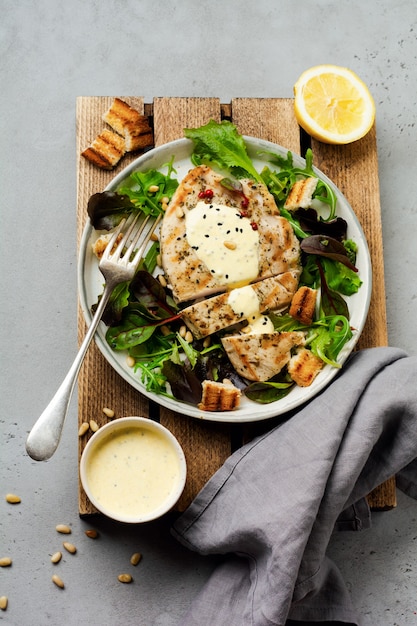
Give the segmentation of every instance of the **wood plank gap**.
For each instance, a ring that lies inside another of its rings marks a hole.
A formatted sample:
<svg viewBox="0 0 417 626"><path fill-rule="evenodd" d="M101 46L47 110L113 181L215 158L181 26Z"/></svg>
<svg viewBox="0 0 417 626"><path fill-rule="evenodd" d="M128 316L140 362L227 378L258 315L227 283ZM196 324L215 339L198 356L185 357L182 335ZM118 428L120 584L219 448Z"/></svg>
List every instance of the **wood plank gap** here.
<svg viewBox="0 0 417 626"><path fill-rule="evenodd" d="M306 153L308 149L311 149L312 145L312 139L310 135L303 129L300 126L300 155L304 158L306 157Z"/></svg>
<svg viewBox="0 0 417 626"><path fill-rule="evenodd" d="M232 104L230 103L226 104L222 103L224 104L220 104L221 114L221 119L231 121L232 119Z"/></svg>

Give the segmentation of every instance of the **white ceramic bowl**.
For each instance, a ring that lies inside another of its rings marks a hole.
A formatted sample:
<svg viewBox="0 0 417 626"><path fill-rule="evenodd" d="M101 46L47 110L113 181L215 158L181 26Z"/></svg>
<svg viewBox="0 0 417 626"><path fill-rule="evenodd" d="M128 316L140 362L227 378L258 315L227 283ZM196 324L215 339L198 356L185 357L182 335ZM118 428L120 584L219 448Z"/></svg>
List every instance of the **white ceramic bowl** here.
<svg viewBox="0 0 417 626"><path fill-rule="evenodd" d="M153 420L142 417L124 417L113 421L100 428L89 440L82 454L80 464L80 476L83 487L91 503L106 516L118 521L130 523L143 523L159 518L175 505L182 493L186 479L186 463L183 451L177 440L168 429Z"/></svg>

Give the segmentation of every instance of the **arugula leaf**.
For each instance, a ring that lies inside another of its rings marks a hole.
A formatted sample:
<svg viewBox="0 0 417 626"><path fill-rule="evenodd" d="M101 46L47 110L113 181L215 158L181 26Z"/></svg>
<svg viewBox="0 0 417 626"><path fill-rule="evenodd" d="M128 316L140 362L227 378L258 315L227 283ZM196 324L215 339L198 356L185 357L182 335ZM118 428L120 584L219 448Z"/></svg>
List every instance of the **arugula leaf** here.
<svg viewBox="0 0 417 626"><path fill-rule="evenodd" d="M281 315L271 315L275 330L279 332L292 331L305 331L307 334L306 345L312 352L326 363L330 364L335 367L341 367L337 361L337 357L343 347L353 336L349 321L346 316L337 314L333 315L326 315L315 321L311 325L307 326L296 320L288 314Z"/></svg>
<svg viewBox="0 0 417 626"><path fill-rule="evenodd" d="M282 208L290 190L294 183L299 179L311 177L318 178L317 185L313 197L323 203L327 204L329 208L329 215L324 221L329 221L335 219L336 211L337 198L331 186L317 176L313 168L313 154L310 148L306 151L306 163L305 168L294 167L292 154L289 151L286 158L271 152L263 152L269 156L269 161L280 169L278 172L273 172L266 166L261 173L263 180L273 195L279 208Z"/></svg>
<svg viewBox="0 0 417 626"><path fill-rule="evenodd" d="M179 184L177 180L170 175L175 171L172 165L174 157L171 160L167 165L169 171L166 175L156 169L151 169L145 172L137 171L133 172L124 182L122 186L118 189L118 193L122 194L130 199L134 207L139 208L144 214L156 217L163 212L163 198L171 199Z"/></svg>
<svg viewBox="0 0 417 626"><path fill-rule="evenodd" d="M342 367L337 361L338 356L345 343L351 339L352 333L348 320L344 316L338 315L333 316L327 316L321 320L322 326L317 325L307 338L306 345L312 352L326 363L338 368Z"/></svg>
<svg viewBox="0 0 417 626"><path fill-rule="evenodd" d="M163 212L163 198L171 199L179 183L176 179L171 177L174 171L173 164L174 156L166 166L168 170L166 175L157 170L153 169L144 172L134 172L123 183L116 192L106 191L93 194L88 200L87 211L93 226L96 230L111 230L119 224L122 218L133 212L141 211L146 215L150 215L156 217ZM157 187L157 191L150 190Z"/></svg>
<svg viewBox="0 0 417 626"><path fill-rule="evenodd" d="M191 365L191 367L194 367L197 361L199 355L198 351L193 348L191 344L183 339L179 333L177 333L177 339L179 342L183 350Z"/></svg>
<svg viewBox="0 0 417 626"><path fill-rule="evenodd" d="M240 178L248 176L256 181L261 182L262 178L253 165L251 160L248 155L245 143L242 136L238 133L236 127L230 122L224 119L220 124L211 119L209 123L198 128L188 128L184 129L184 135L193 141L195 145L193 153L193 160L194 164L206 163L205 164L229 170L236 178Z"/></svg>

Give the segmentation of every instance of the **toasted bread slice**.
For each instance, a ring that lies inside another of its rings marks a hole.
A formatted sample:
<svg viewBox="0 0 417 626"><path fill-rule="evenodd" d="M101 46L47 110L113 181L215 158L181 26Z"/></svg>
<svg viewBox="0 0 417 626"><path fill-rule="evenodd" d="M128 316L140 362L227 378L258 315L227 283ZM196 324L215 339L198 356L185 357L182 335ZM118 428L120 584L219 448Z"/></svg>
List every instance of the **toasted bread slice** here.
<svg viewBox="0 0 417 626"><path fill-rule="evenodd" d="M213 381L207 380L203 381L202 386L203 388L202 399L198 406L199 410L212 411L230 411L239 407L241 396L241 391L228 380L226 379L222 382Z"/></svg>
<svg viewBox="0 0 417 626"><path fill-rule="evenodd" d="M300 208L309 208L311 205L312 197L317 185L318 179L314 177L310 177L305 179L296 181L291 189L284 205L284 208L290 211Z"/></svg>
<svg viewBox="0 0 417 626"><path fill-rule="evenodd" d="M299 321L303 324L310 325L313 321L316 303L317 291L306 286L301 286L296 292L293 297L289 311L290 316Z"/></svg>
<svg viewBox="0 0 417 626"><path fill-rule="evenodd" d="M153 133L149 123L148 117L140 114L137 110L131 107L125 102L119 98L115 98L110 108L104 114L102 118L112 129L124 138L125 144L125 151L130 152L152 146L153 144Z"/></svg>
<svg viewBox="0 0 417 626"><path fill-rule="evenodd" d="M88 148L82 152L82 156L90 162L103 169L112 170L124 155L125 153L125 140L118 134L106 128L101 134L97 136Z"/></svg>
<svg viewBox="0 0 417 626"><path fill-rule="evenodd" d="M306 387L311 385L314 379L323 367L324 363L320 358L314 355L311 351L306 348L300 348L296 354L292 356L288 364L288 372L293 381L301 387Z"/></svg>

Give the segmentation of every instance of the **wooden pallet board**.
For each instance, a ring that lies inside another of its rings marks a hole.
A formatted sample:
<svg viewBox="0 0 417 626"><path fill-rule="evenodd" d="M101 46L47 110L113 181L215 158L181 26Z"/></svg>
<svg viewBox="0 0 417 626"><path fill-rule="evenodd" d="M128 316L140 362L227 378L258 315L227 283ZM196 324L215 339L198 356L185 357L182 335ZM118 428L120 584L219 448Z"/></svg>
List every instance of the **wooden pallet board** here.
<svg viewBox="0 0 417 626"><path fill-rule="evenodd" d="M261 98L236 98L226 105L217 98L155 98L151 104L145 104L142 97L118 96L139 110L150 116L153 122L155 146L183 137L183 128L200 126L211 120L231 119L241 133L274 142L300 154L311 143L314 155L314 164L333 180L347 198L361 223L369 244L373 269L373 287L369 316L358 345L359 348L387 345L387 337L382 234L379 195L378 167L375 128L363 139L348 146L330 146L312 141L301 132L293 115L293 99ZM177 508L183 511L204 485L241 441L272 425L270 420L242 429L237 425L202 421L176 413L150 402L120 377L108 364L96 346L92 344L81 370L78 383L78 411L80 423L94 419L101 425L108 420L101 410L105 406L110 406L118 417L133 415L156 416L178 438L185 452L188 470L187 482ZM126 155L112 172L98 169L79 155L105 127L102 117L115 97L85 97L77 98L77 237L80 242L87 217L86 210L88 199L92 194L103 190L116 174L139 155ZM392 508L395 504L395 479L384 484L369 496L370 504L378 508ZM97 513L79 484L79 514L85 516ZM79 309L79 341L83 338L86 328L82 314ZM86 438L79 439L79 456L83 452Z"/></svg>

